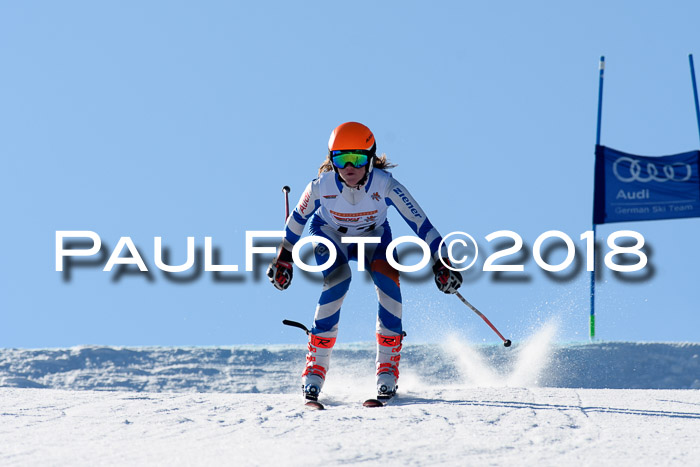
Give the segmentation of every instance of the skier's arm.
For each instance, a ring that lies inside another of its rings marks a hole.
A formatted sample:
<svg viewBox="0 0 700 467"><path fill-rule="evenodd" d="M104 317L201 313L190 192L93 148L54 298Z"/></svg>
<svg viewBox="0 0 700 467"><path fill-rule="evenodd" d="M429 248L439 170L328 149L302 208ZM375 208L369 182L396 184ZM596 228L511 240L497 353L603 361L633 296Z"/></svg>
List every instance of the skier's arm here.
<svg viewBox="0 0 700 467"><path fill-rule="evenodd" d="M299 199L299 201L286 222L285 229L286 234L281 246L290 252L301 236L305 226L309 219L320 206L320 197L319 193L318 178L309 183Z"/></svg>
<svg viewBox="0 0 700 467"><path fill-rule="evenodd" d="M405 221L418 237L429 245L432 257L436 262L441 257L446 257L447 255L445 246L443 245L442 251L438 251L442 238L440 234L437 230L431 223L423 210L414 198L402 184L392 178L388 186L385 201L387 205L394 206Z"/></svg>
<svg viewBox="0 0 700 467"><path fill-rule="evenodd" d="M420 238L428 244L434 261L433 271L435 275L435 282L439 290L445 293L455 293L462 283L462 277L460 272L451 270L444 265L450 265L445 245L440 248L442 238L438 231L430 222L425 213L405 187L392 177L385 198L387 205L393 205L416 234Z"/></svg>
<svg viewBox="0 0 700 467"><path fill-rule="evenodd" d="M277 257L271 264L267 270L267 274L272 284L279 290L284 290L289 287L293 274L292 248L300 238L306 224L311 215L317 210L320 205L320 199L318 187L318 180L313 180L306 188L292 213L287 220L285 227L285 237L279 248Z"/></svg>

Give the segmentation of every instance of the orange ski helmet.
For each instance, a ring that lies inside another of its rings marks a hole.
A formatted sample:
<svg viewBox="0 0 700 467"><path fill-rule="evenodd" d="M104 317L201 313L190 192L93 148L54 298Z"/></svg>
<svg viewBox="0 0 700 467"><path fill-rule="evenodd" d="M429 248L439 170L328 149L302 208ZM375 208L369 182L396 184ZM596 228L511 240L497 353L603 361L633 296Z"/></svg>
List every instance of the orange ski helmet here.
<svg viewBox="0 0 700 467"><path fill-rule="evenodd" d="M376 153L376 145L374 136L370 129L361 123L355 122L346 122L335 128L331 134L328 145L329 154L334 151L357 150L366 152L373 157Z"/></svg>

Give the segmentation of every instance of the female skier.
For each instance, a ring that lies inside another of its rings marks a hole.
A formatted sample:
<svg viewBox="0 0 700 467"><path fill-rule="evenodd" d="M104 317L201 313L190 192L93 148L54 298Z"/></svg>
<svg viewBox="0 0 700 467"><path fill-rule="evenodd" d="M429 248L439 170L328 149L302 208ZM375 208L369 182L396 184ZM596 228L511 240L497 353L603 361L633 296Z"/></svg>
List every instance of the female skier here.
<svg viewBox="0 0 700 467"><path fill-rule="evenodd" d="M444 251L438 251L442 238L413 197L387 170L394 166L388 163L385 154L377 158L375 139L369 128L357 122L346 122L334 129L330 137L327 158L320 167L318 178L309 183L286 224L286 234L277 256L266 272L274 286L283 291L291 284L293 270L291 250L302 234L305 225L311 217L310 234L330 240L337 251L336 261L323 272L324 282L309 339L307 361L302 376L302 386L305 397L310 400L317 400L329 368L331 353L336 340L341 306L352 278L348 260L357 260L358 243L343 243L342 239L349 236L380 237L380 243L368 243L364 245L364 258L376 288L379 303L376 330L377 347L376 362L376 377L378 398L390 398L396 393L403 334L402 323L402 304L399 281L399 272L387 263L387 247L392 239L387 216L387 207L394 206L414 232L429 245L434 263L435 281L439 290L446 293L455 293L462 283L461 274L446 267L450 264ZM327 262L329 251L325 244L314 244L315 257L318 265Z"/></svg>

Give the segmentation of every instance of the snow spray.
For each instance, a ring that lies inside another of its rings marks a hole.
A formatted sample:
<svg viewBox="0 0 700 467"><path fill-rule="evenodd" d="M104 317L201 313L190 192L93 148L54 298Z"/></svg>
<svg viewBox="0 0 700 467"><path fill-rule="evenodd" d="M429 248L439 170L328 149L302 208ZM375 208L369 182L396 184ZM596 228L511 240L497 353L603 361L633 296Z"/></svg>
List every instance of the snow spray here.
<svg viewBox="0 0 700 467"><path fill-rule="evenodd" d="M530 387L538 385L540 376L549 365L553 347L552 346L558 327L553 321L544 325L534 334L525 341L514 346L514 352L506 356L506 360L502 368L497 368L485 355L479 348L454 335L449 337L443 347L446 354L451 355L464 385L472 387Z"/></svg>

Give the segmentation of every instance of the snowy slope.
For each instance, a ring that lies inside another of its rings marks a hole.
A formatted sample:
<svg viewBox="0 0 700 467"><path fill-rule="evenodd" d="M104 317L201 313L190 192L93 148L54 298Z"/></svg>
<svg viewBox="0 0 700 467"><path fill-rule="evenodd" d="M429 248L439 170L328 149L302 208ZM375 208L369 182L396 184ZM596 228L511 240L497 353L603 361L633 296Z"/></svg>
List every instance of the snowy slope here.
<svg viewBox="0 0 700 467"><path fill-rule="evenodd" d="M268 394L193 394L69 391L38 389L0 389L0 465L52 464L65 465L285 465L315 466L354 463L395 466L416 465L697 465L700 457L700 390L621 390L534 388L453 388L416 393L409 391L394 406L378 409L361 408L362 393L334 392L325 411L313 412L301 408L298 395Z"/></svg>
<svg viewBox="0 0 700 467"><path fill-rule="evenodd" d="M399 398L393 406L374 410L361 407L361 401L373 393L373 352L371 344L338 346L322 399L328 409L319 413L303 409L299 392L299 374L305 356L304 347L158 348L135 349L99 347L41 350L0 350L0 465L212 465L334 465L354 462L369 465L551 465L569 463L588 465L698 465L700 451L700 344L601 343L582 345L550 345L551 333L546 329L531 340L506 349L501 346L470 346L454 338L441 347L418 345L405 347Z"/></svg>

